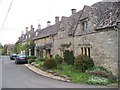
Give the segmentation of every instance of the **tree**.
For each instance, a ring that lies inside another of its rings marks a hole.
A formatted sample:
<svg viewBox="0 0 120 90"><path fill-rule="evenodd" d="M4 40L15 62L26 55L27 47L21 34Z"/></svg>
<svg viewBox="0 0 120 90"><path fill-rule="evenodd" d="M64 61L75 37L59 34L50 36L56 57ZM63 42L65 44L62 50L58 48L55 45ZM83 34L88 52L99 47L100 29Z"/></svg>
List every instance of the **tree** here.
<svg viewBox="0 0 120 90"><path fill-rule="evenodd" d="M6 55L7 55L7 51L8 45L6 43L3 48L3 54Z"/></svg>

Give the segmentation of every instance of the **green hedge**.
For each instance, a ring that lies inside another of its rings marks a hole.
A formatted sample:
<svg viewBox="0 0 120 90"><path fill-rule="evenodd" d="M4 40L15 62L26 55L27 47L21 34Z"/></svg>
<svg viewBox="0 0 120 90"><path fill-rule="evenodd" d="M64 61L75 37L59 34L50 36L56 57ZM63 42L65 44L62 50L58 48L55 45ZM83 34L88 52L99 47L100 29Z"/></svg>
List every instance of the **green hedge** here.
<svg viewBox="0 0 120 90"><path fill-rule="evenodd" d="M80 54L82 55L78 55L75 59L75 63L74 64L76 68L77 69L82 70L80 71L84 72L89 68L93 67L94 66L94 62L93 62L92 58L89 57L85 55Z"/></svg>
<svg viewBox="0 0 120 90"><path fill-rule="evenodd" d="M28 62L30 64L33 62L35 62L35 59L29 59Z"/></svg>
<svg viewBox="0 0 120 90"><path fill-rule="evenodd" d="M27 56L27 59L36 59L38 57L34 56Z"/></svg>
<svg viewBox="0 0 120 90"><path fill-rule="evenodd" d="M46 60L45 59L45 63L44 61L43 67L47 69L56 68L57 67L57 63L56 63L55 59L51 58Z"/></svg>
<svg viewBox="0 0 120 90"><path fill-rule="evenodd" d="M75 59L73 51L65 50L64 54L63 58L64 56L64 59L65 63L73 65L74 63L74 57Z"/></svg>
<svg viewBox="0 0 120 90"><path fill-rule="evenodd" d="M57 64L62 64L63 62L63 58L61 57L57 54L55 57L55 60Z"/></svg>

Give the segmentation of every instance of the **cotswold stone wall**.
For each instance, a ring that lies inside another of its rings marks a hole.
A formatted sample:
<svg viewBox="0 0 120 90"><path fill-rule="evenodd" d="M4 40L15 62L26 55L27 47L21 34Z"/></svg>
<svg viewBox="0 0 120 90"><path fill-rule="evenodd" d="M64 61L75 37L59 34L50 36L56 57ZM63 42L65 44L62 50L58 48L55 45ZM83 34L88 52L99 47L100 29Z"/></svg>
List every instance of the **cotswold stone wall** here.
<svg viewBox="0 0 120 90"><path fill-rule="evenodd" d="M57 54L61 56L62 51L61 53L60 49L62 44L66 44L71 43L70 47L66 49L71 50L73 50L73 37L70 37L68 36L60 38L59 35L59 34L55 36L54 39L54 43L53 52L53 56L55 56Z"/></svg>
<svg viewBox="0 0 120 90"><path fill-rule="evenodd" d="M117 74L118 70L117 72L118 68L117 61L117 33L114 29L112 30L106 30L108 29L100 31L99 31L88 34L85 34L80 36L76 36L74 39L74 46L75 56L79 55L82 51L81 52L81 47L89 47L90 49L90 55L93 59L96 66L101 66L105 67L105 68L110 70L115 74Z"/></svg>

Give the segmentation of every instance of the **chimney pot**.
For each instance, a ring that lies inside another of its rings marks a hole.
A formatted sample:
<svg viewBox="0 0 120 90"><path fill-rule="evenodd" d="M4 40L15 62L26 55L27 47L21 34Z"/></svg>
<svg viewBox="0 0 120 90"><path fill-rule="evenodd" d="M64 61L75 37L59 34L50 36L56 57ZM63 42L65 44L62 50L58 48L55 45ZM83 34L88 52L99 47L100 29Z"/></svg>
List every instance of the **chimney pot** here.
<svg viewBox="0 0 120 90"><path fill-rule="evenodd" d="M55 18L55 23L58 23L59 21L59 17L57 15Z"/></svg>
<svg viewBox="0 0 120 90"><path fill-rule="evenodd" d="M28 31L28 27L24 28L26 29L26 34Z"/></svg>
<svg viewBox="0 0 120 90"><path fill-rule="evenodd" d="M31 25L31 30L35 30L33 28L33 25Z"/></svg>
<svg viewBox="0 0 120 90"><path fill-rule="evenodd" d="M76 13L76 9L72 9L71 8L72 14Z"/></svg>
<svg viewBox="0 0 120 90"><path fill-rule="evenodd" d="M38 29L41 29L41 25L39 23L38 25Z"/></svg>
<svg viewBox="0 0 120 90"><path fill-rule="evenodd" d="M22 30L21 34L23 35L24 32Z"/></svg>
<svg viewBox="0 0 120 90"><path fill-rule="evenodd" d="M51 22L49 21L47 21L47 27L49 27Z"/></svg>

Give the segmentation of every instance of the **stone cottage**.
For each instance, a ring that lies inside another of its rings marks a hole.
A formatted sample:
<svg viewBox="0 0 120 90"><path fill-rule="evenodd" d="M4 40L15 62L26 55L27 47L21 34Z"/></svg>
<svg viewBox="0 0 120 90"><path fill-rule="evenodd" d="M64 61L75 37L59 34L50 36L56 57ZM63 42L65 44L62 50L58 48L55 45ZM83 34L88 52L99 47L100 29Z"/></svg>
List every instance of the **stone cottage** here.
<svg viewBox="0 0 120 90"><path fill-rule="evenodd" d="M33 39L33 40L35 43L36 44L35 49L35 56L46 57L50 58L51 57L54 55L55 48L53 47L55 46L54 43L54 37L57 33L59 28L60 21L59 23L59 17L55 17L55 19L56 23L54 25L50 25L50 21L47 22L47 27L41 30L39 34L34 38Z"/></svg>
<svg viewBox="0 0 120 90"><path fill-rule="evenodd" d="M115 28L116 26L116 22L119 18L118 13L119 15L118 8L118 2L100 2L95 4L90 7L89 6L85 6L82 11L82 13L78 21L77 26L75 30L74 39L74 50L75 56L79 55L80 54L84 54L93 58L94 62L96 66L102 66L110 70L114 73L117 73L118 68L117 53L117 32Z"/></svg>
<svg viewBox="0 0 120 90"><path fill-rule="evenodd" d="M33 39L36 45L35 48L35 54L36 56L47 57L53 57L57 54L61 55L59 56L63 56L64 49L65 50L72 50L74 51L74 55L76 56L80 54L84 54L90 57L92 57L96 66L102 66L110 70L114 73L116 74L118 69L117 52L117 35L116 24L118 20L119 18L120 20L120 2L99 2L89 6L85 5L81 11L76 12L76 9L71 9L72 13L72 15L68 17L63 16L59 22L59 17L56 17L55 19L55 23L54 25L50 25L50 21L47 22L47 27L43 29L40 29L39 31ZM65 46L69 46L70 47L65 47ZM19 39L23 41L21 38Z"/></svg>

